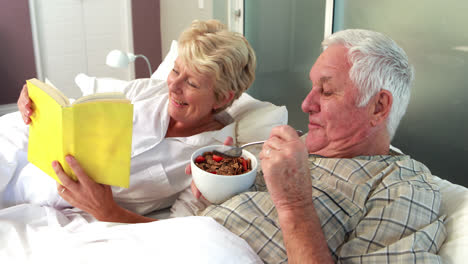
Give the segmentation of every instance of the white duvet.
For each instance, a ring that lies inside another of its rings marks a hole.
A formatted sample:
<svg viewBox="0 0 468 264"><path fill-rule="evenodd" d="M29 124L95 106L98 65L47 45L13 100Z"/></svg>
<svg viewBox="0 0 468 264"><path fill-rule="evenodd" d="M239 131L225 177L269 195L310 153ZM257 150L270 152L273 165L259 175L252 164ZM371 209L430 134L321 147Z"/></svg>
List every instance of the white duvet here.
<svg viewBox="0 0 468 264"><path fill-rule="evenodd" d="M41 200L45 197L56 197L56 187L48 183L43 185L50 189L40 189L41 182L53 180L27 162L27 128L23 123L18 112L0 117L0 263L127 263L138 262L175 263L263 263L244 240L238 237L210 218L204 217L192 217L176 218L143 224L122 224L99 222L87 214L77 209L63 209L63 201L42 205L31 203L18 203L23 199L33 200L37 198ZM22 189L30 187L43 190L36 196L24 197ZM15 184L20 171L22 177L30 180L20 185Z"/></svg>
<svg viewBox="0 0 468 264"><path fill-rule="evenodd" d="M51 208L32 205L21 205L2 210L0 214L0 263L136 263L140 262L169 263L263 263L243 239L236 236L210 218L206 217L191 217L177 218L142 224L120 224L101 222L88 222L82 214L70 210L58 211Z"/></svg>

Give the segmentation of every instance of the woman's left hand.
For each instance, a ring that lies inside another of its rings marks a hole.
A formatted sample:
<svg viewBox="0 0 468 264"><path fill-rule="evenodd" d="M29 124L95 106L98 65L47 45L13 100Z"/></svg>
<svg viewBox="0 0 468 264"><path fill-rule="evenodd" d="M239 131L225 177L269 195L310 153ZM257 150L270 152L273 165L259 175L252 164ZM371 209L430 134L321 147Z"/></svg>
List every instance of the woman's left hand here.
<svg viewBox="0 0 468 264"><path fill-rule="evenodd" d="M52 162L53 169L63 185L57 184L57 190L59 195L73 206L81 209L93 215L97 219L101 221L106 221L106 219L112 219L112 214L118 206L113 198L111 187L107 185L99 184L89 177L79 164L77 160L71 155L67 155L65 158L67 162L77 177L77 181L75 181L64 172L61 164L57 161Z"/></svg>

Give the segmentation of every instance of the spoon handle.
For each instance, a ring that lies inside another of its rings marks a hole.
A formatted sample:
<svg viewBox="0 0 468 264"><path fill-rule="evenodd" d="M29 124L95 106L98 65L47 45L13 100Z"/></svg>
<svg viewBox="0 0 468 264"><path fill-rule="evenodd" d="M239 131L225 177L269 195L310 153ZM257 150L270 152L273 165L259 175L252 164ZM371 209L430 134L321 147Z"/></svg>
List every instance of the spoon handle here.
<svg viewBox="0 0 468 264"><path fill-rule="evenodd" d="M253 145L259 144L263 144L266 140L261 140L263 141L257 141L248 143L241 146L239 147L242 148ZM296 134L297 133L299 137L303 135L304 133L300 130L296 130Z"/></svg>
<svg viewBox="0 0 468 264"><path fill-rule="evenodd" d="M241 146L240 148L242 148L253 145L260 144L262 144L266 141L264 140L260 141L257 141L248 143Z"/></svg>

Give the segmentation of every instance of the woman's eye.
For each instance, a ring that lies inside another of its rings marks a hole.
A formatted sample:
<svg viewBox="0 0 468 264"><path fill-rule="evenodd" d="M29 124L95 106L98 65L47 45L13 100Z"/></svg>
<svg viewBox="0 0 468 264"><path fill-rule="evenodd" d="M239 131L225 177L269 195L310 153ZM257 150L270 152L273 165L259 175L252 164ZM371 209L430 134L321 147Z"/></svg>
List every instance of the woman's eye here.
<svg viewBox="0 0 468 264"><path fill-rule="evenodd" d="M171 70L176 74L178 75L179 74L178 70L177 70L174 68Z"/></svg>
<svg viewBox="0 0 468 264"><path fill-rule="evenodd" d="M198 85L197 85L189 80L187 80L187 84L188 84L193 87L195 88L199 88Z"/></svg>

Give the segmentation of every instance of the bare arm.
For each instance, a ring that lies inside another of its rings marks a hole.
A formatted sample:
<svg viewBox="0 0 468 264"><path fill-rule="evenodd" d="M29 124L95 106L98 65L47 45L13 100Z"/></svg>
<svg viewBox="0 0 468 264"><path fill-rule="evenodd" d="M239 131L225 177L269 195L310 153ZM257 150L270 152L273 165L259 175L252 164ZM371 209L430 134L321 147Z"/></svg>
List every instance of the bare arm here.
<svg viewBox="0 0 468 264"><path fill-rule="evenodd" d="M58 184L57 188L59 195L73 206L81 209L91 214L97 219L101 221L127 223L140 223L156 221L156 219L154 219L139 215L121 207L114 201L110 186L96 183L91 179L81 167L76 159L72 155L66 156L66 160L76 175L78 180L75 182L64 172L61 165L56 160L52 164L55 172L63 185Z"/></svg>
<svg viewBox="0 0 468 264"><path fill-rule="evenodd" d="M288 263L333 263L324 235L322 231L319 219L312 204L312 205L291 209L278 209L278 215L281 228L283 234L283 238L288 257Z"/></svg>
<svg viewBox="0 0 468 264"><path fill-rule="evenodd" d="M312 184L307 160L308 154L306 147L299 138L295 130L288 126L281 126L273 129L270 137L264 145L259 157L262 161L262 169L267 187L278 213L279 220L288 257L288 263L333 263L320 223L313 204L312 191Z"/></svg>

